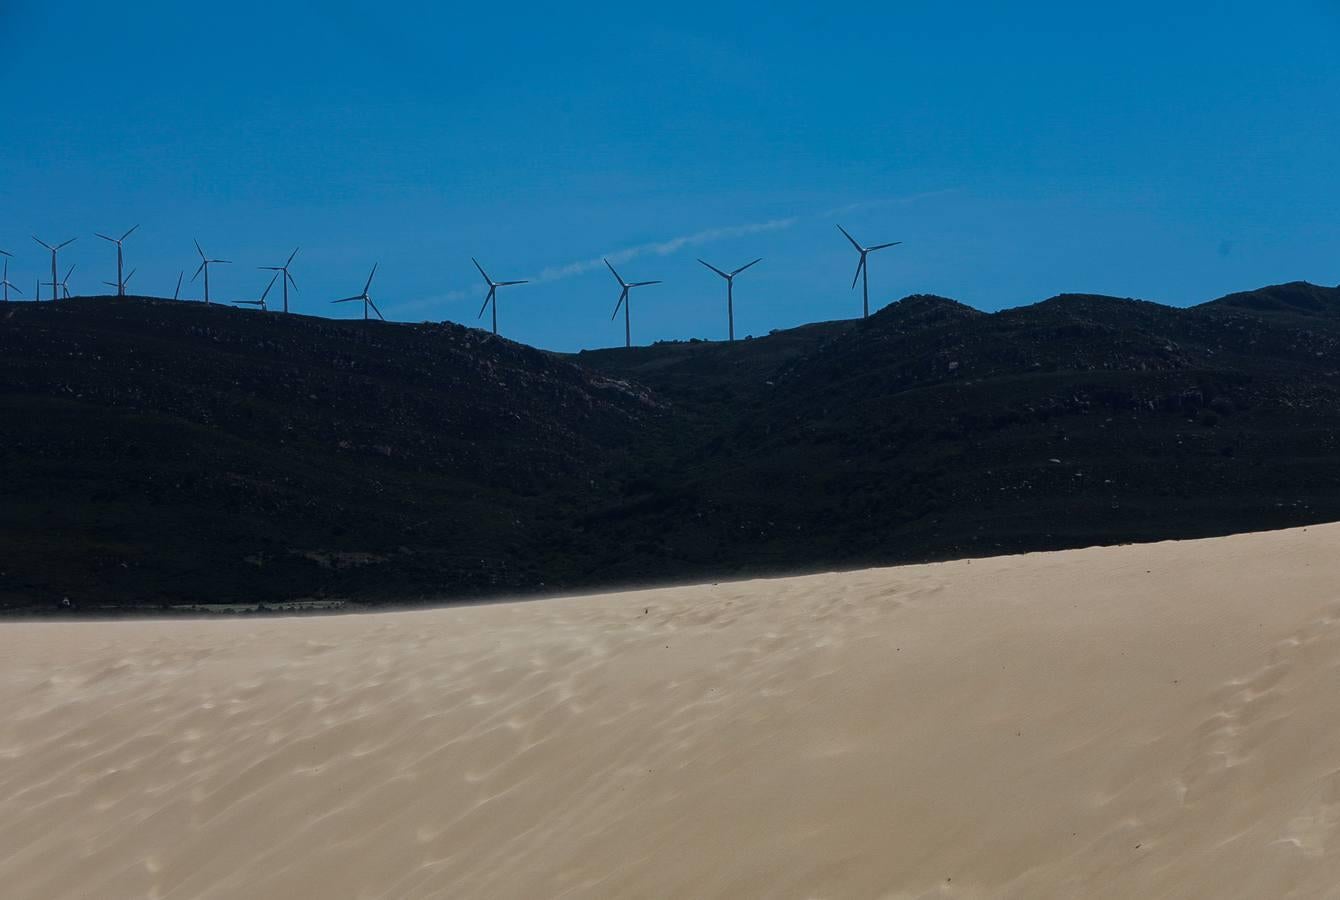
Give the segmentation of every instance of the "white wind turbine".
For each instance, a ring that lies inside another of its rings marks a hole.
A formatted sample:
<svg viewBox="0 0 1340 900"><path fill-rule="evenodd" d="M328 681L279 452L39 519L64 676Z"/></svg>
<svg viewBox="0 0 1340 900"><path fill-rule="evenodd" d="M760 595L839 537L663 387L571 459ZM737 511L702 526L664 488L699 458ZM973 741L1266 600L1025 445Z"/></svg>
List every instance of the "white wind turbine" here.
<svg viewBox="0 0 1340 900"><path fill-rule="evenodd" d="M860 254L858 265L852 284L853 290L858 279L862 280L863 288L863 318L869 316L868 301L868 274L867 255L872 252L901 244L901 241L887 243L868 247L864 247L855 240L842 226L838 224L838 228Z"/></svg>

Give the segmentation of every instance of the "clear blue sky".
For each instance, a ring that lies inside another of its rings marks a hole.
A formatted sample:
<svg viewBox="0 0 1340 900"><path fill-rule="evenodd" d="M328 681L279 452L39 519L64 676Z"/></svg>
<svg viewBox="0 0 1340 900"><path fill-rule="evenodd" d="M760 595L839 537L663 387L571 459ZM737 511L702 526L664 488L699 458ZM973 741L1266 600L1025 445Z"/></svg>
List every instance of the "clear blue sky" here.
<svg viewBox="0 0 1340 900"><path fill-rule="evenodd" d="M391 319L475 321L482 295L469 257L477 255L497 279L542 279L502 293L502 333L555 350L621 343L622 325L608 321L619 291L608 273L587 263L617 253L627 279L666 281L634 295L634 340L725 336L724 285L693 258L729 268L765 256L737 285L738 334L860 314L860 293L849 290L856 257L833 225L839 221L865 242L906 241L872 257L872 307L914 292L937 292L991 310L1072 290L1185 303L1285 279L1340 282L1340 63L1340 4L1318 0L1203 4L943 3L712 5L350 3L1 2L0 247L16 252L10 277L27 289L45 260L29 236L80 239L68 251L76 294L114 276L113 249L91 236L143 224L126 249L139 291L170 295L179 269L194 270L193 237L236 264L215 270L215 295L256 296L266 281L255 265L279 262L299 243L297 311L356 316L326 301L358 291L373 261L382 262L373 294Z"/></svg>

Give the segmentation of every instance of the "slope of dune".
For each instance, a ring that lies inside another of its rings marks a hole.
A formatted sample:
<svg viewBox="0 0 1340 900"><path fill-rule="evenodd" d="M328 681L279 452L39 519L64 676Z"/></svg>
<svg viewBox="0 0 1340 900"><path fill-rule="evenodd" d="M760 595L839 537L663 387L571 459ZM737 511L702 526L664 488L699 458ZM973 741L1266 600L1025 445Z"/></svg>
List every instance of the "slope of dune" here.
<svg viewBox="0 0 1340 900"><path fill-rule="evenodd" d="M411 612L308 619L7 624L0 640L0 878L6 898L457 897L828 897L957 898L1333 897L1340 866L1340 525L1197 541L1083 550L846 573Z"/></svg>

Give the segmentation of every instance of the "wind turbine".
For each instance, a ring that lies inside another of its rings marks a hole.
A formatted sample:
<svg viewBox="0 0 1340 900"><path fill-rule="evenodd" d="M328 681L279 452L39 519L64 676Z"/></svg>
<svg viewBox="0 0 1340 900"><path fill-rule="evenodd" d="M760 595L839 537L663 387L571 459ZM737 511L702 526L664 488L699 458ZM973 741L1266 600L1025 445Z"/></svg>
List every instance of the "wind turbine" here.
<svg viewBox="0 0 1340 900"><path fill-rule="evenodd" d="M479 263L472 256L472 261L490 287L483 305L477 318L482 316L491 303L493 307L492 322L492 331L495 336L498 332L497 325L497 303L496 292L498 287L525 284L528 280L523 280L496 282L492 280Z"/></svg>
<svg viewBox="0 0 1340 900"><path fill-rule="evenodd" d="M209 259L197 241L194 242L202 261L192 278L192 282L204 271L204 301L206 305L210 305L209 284L209 265L212 263L229 264L231 261L220 259Z"/></svg>
<svg viewBox="0 0 1340 900"><path fill-rule="evenodd" d="M174 294L173 300L178 300L179 298L180 287L184 276L184 271L180 271Z"/></svg>
<svg viewBox="0 0 1340 900"><path fill-rule="evenodd" d="M384 317L376 306L369 294L369 289L376 271L379 264L375 264L361 294L332 301L332 303L338 303L356 301L361 301L363 304L363 315L364 321L368 321L368 311L370 306L373 311L375 311L381 321L385 321Z"/></svg>
<svg viewBox="0 0 1340 900"><path fill-rule="evenodd" d="M715 272L726 280L728 285L728 328L729 340L732 344L734 340L733 315L733 279L739 274L759 262L761 257L728 273L699 258L698 260L701 264Z"/></svg>
<svg viewBox="0 0 1340 900"><path fill-rule="evenodd" d="M119 238L115 238L99 233L94 233L97 237L115 244L117 249L117 281L115 285L118 290L118 296L125 296L124 288L129 278L122 279L123 263L123 242L139 227L138 223Z"/></svg>
<svg viewBox="0 0 1340 900"><path fill-rule="evenodd" d="M296 281L292 278L289 268L299 249L300 248L296 248L283 266L264 266L259 268L283 273L283 309L284 313L288 313L288 290L290 282L296 292Z"/></svg>
<svg viewBox="0 0 1340 900"><path fill-rule="evenodd" d="M869 316L868 305L868 274L867 255L871 252L901 244L901 241L882 244L869 247L863 247L844 229L838 224L838 228L860 254L860 260L852 284L854 290L857 279L861 279L863 286L863 318Z"/></svg>
<svg viewBox="0 0 1340 900"><path fill-rule="evenodd" d="M57 299L56 291L59 283L57 281L57 252L78 238L73 238L55 246L50 245L38 238L34 236L34 240L49 250L51 253L52 298L53 301Z"/></svg>
<svg viewBox="0 0 1340 900"><path fill-rule="evenodd" d="M265 289L258 300L242 300L234 301L234 305L251 305L258 306L261 311L267 311L266 298L273 285L279 276L279 271L276 271L275 275L273 275L270 282ZM272 267L262 267L266 269Z"/></svg>
<svg viewBox="0 0 1340 900"><path fill-rule="evenodd" d="M55 299L57 289L61 290L64 299L70 299L70 294L68 286L68 280L70 276L75 268L75 264L71 264L63 279L51 283L53 287L53 299Z"/></svg>
<svg viewBox="0 0 1340 900"><path fill-rule="evenodd" d="M101 282L105 285L119 288L118 289L118 296L124 296L124 288L130 281L137 270L132 269L130 273L122 280L118 283L106 282Z"/></svg>
<svg viewBox="0 0 1340 900"><path fill-rule="evenodd" d="M0 251L6 258L3 262L3 276L0 280L0 285L3 289L3 302L9 303L9 292L12 288L17 294L22 295L21 290L8 279L8 257L12 255L4 251Z"/></svg>
<svg viewBox="0 0 1340 900"><path fill-rule="evenodd" d="M661 281L649 281L630 283L626 283L606 258L605 263L621 286L622 291L610 320L614 319L622 306L625 313L626 348L631 348L630 303L630 289L637 287L657 284Z"/></svg>

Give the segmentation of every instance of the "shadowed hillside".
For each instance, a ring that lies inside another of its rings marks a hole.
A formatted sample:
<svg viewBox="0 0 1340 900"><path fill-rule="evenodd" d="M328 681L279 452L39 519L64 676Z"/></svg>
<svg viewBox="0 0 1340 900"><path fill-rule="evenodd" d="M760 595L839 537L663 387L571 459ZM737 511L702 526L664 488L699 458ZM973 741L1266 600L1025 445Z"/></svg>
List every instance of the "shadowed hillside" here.
<svg viewBox="0 0 1340 900"><path fill-rule="evenodd" d="M539 586L557 560L589 554L565 527L622 467L623 453L661 412L646 392L566 363L555 356L456 325L417 326L325 320L164 301L105 299L10 305L0 332L0 449L4 462L0 544L5 548L0 593L9 604L70 596L82 602L274 600L334 593L374 599L410 599L425 593L474 594Z"/></svg>
<svg viewBox="0 0 1340 900"><path fill-rule="evenodd" d="M144 299L15 304L0 312L0 571L0 604L47 610L68 596L74 606L281 602L305 597L397 602L711 577L1220 533L1340 518L1340 290L1291 283L1187 308L1074 294L989 315L943 298L911 296L862 321L822 323L736 343L669 343L560 357L454 325L426 326L335 321Z"/></svg>

